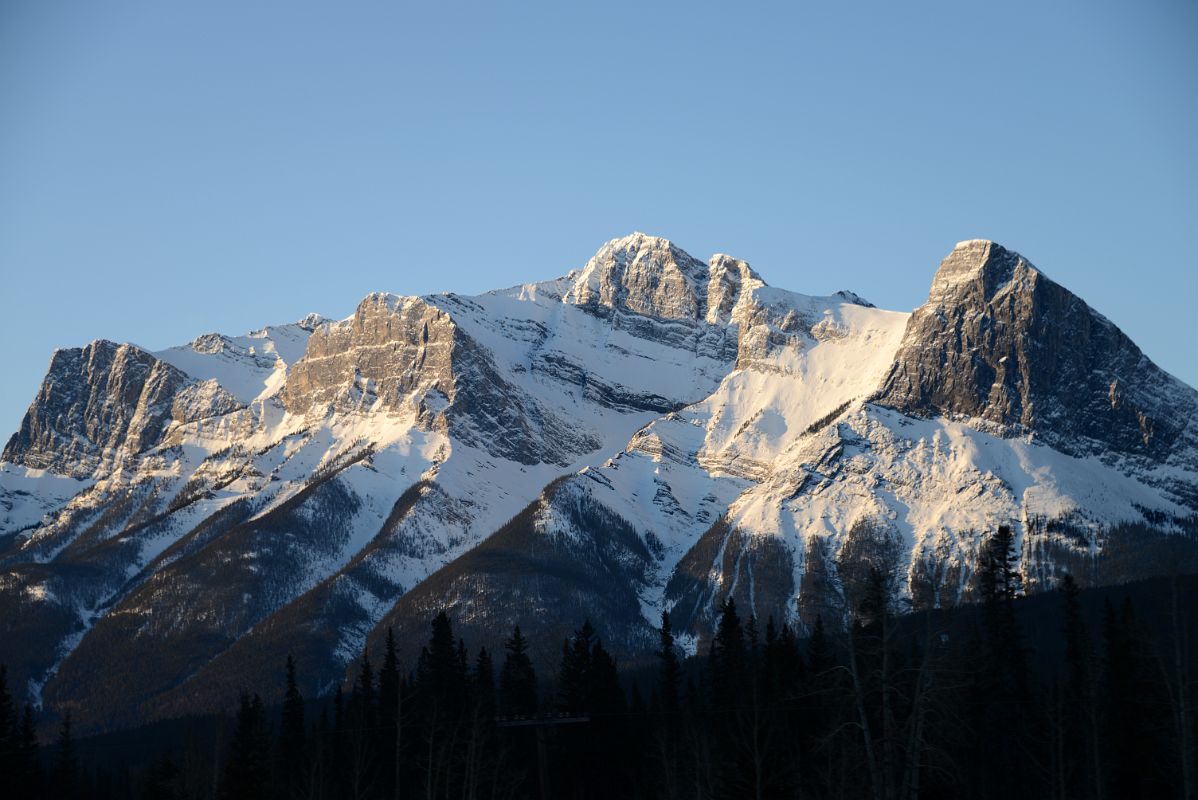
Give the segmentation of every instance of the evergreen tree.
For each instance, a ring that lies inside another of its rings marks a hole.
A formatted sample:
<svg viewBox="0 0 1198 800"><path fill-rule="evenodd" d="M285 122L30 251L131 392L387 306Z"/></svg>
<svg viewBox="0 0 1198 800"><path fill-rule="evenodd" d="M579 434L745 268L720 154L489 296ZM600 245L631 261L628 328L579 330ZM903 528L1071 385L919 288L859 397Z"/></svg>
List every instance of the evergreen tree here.
<svg viewBox="0 0 1198 800"><path fill-rule="evenodd" d="M433 701L444 707L454 705L460 701L465 679L465 665L453 633L451 620L442 610L432 621L430 638L427 645L422 649L417 666L417 681L420 693L426 702Z"/></svg>
<svg viewBox="0 0 1198 800"><path fill-rule="evenodd" d="M421 759L424 771L424 785L426 797L433 797L448 791L460 773L456 768L462 754L454 749L461 739L468 709L464 646L456 642L448 615L442 610L432 621L430 639L420 654L417 666L416 694L419 702L420 725L423 735Z"/></svg>
<svg viewBox="0 0 1198 800"><path fill-rule="evenodd" d="M27 702L16 735L16 748L14 769L11 773L15 785L15 797L38 797L41 781L41 770L33 708Z"/></svg>
<svg viewBox="0 0 1198 800"><path fill-rule="evenodd" d="M73 741L71 713L68 709L64 714L60 729L55 756L54 769L54 795L65 800L78 797L81 787L81 778L79 764Z"/></svg>
<svg viewBox="0 0 1198 800"><path fill-rule="evenodd" d="M308 796L319 798L330 796L335 783L333 778L336 748L336 742L334 738L334 730L330 721L327 708L322 707L316 724L312 741L311 756L308 764L306 786Z"/></svg>
<svg viewBox="0 0 1198 800"><path fill-rule="evenodd" d="M306 783L307 773L307 747L304 700L298 689L294 658L289 654L286 663L286 686L283 703L279 737L281 777L279 784L280 794L286 797L297 797Z"/></svg>
<svg viewBox="0 0 1198 800"><path fill-rule="evenodd" d="M493 662L488 650L484 647L479 650L473 674L473 680L477 697L481 706L493 715L495 704L495 683Z"/></svg>
<svg viewBox="0 0 1198 800"><path fill-rule="evenodd" d="M466 800L476 800L480 794L480 787L488 783L486 775L492 776L489 783L494 784L494 771L497 767L495 748L496 729L495 724L495 702L494 669L490 655L484 646L480 650L470 677L471 710L463 782L463 794Z"/></svg>
<svg viewBox="0 0 1198 800"><path fill-rule="evenodd" d="M220 788L221 800L260 800L268 795L270 774L270 735L261 698L243 691L239 699L239 709L233 737L230 745Z"/></svg>
<svg viewBox="0 0 1198 800"><path fill-rule="evenodd" d="M145 783L145 788L142 795L143 800L175 800L179 795L179 788L180 770L171 757L169 753L163 752L153 763L147 772Z"/></svg>
<svg viewBox="0 0 1198 800"><path fill-rule="evenodd" d="M661 626L659 634L657 691L663 713L676 714L679 708L679 698L681 669L668 611L663 611L661 617Z"/></svg>
<svg viewBox="0 0 1198 800"><path fill-rule="evenodd" d="M399 751L403 744L401 727L402 719L402 680L399 668L396 642L393 631L389 626L385 643L383 663L378 676L379 714L381 765L387 797L395 797L400 787L402 760Z"/></svg>
<svg viewBox="0 0 1198 800"><path fill-rule="evenodd" d="M730 595L721 606L720 615L710 654L710 665L714 706L718 710L726 710L734 706L738 693L746 687L747 661L745 637L734 599Z"/></svg>
<svg viewBox="0 0 1198 800"><path fill-rule="evenodd" d="M348 713L349 732L345 742L346 746L344 768L349 795L356 798L365 796L373 789L376 776L376 712L374 675L368 652L364 650L360 660L357 676L351 689Z"/></svg>
<svg viewBox="0 0 1198 800"><path fill-rule="evenodd" d="M810 636L807 643L807 658L812 676L817 678L822 676L834 667L835 659L831 643L828 638L822 616L817 616Z"/></svg>
<svg viewBox="0 0 1198 800"><path fill-rule="evenodd" d="M351 713L353 717L353 723L360 728L373 729L376 708L375 701L375 686L373 670L368 654L365 650L359 662L359 668L357 677L351 691Z"/></svg>
<svg viewBox="0 0 1198 800"><path fill-rule="evenodd" d="M350 728L343 689L339 684L334 691L333 706L334 710L331 743L329 749L328 784L336 792L341 792L348 781L348 767L351 751Z"/></svg>
<svg viewBox="0 0 1198 800"><path fill-rule="evenodd" d="M602 645L601 640L596 640L592 646L586 676L586 692L585 707L588 712L619 715L624 713L627 707L627 699L620 684L617 664L615 660Z"/></svg>
<svg viewBox="0 0 1198 800"><path fill-rule="evenodd" d="M528 655L528 644L518 625L514 627L512 636L505 643L506 655L500 678L500 703L503 713L510 715L527 716L535 713L538 705L536 675L531 661Z"/></svg>
<svg viewBox="0 0 1198 800"><path fill-rule="evenodd" d="M563 642L561 662L559 672L557 699L557 708L561 711L578 714L586 713L590 708L588 700L588 684L590 672L592 641L594 637L594 630L588 619L575 633L573 637Z"/></svg>
<svg viewBox="0 0 1198 800"><path fill-rule="evenodd" d="M1089 634L1082 615L1079 597L1080 591L1071 575L1067 574L1062 579L1061 592L1064 609L1064 674L1062 678L1060 733L1058 784L1063 797L1102 797L1101 766L1098 743L1099 734L1095 709L1096 698L1091 667L1092 657Z"/></svg>
<svg viewBox="0 0 1198 800"><path fill-rule="evenodd" d="M1021 589L1013 533L1009 526L1000 526L996 532L985 539L980 549L976 588L982 602L980 645L974 654L973 719L978 722L974 761L977 771L975 780L985 797L1009 797L1026 785L1033 754L1043 748L1031 744L1034 734L1031 724L1032 706L1024 641L1014 610L1014 601ZM996 749L986 743L1009 739L1015 746Z"/></svg>
<svg viewBox="0 0 1198 800"><path fill-rule="evenodd" d="M19 729L19 721L15 706L7 685L7 670L5 665L0 664L0 775L10 774L17 765L19 745L18 733Z"/></svg>

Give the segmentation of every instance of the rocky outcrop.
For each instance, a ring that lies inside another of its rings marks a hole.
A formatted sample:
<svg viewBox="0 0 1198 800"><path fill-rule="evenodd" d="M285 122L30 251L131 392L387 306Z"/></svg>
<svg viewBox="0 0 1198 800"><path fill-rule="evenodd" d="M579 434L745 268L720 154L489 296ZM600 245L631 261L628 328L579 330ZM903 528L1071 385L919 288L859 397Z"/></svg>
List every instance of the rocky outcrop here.
<svg viewBox="0 0 1198 800"><path fill-rule="evenodd" d="M461 329L450 314L420 298L374 294L364 299L351 319L319 327L310 338L305 356L292 367L280 398L290 412L323 418L328 413L410 412L426 426L446 429L459 441L525 465L547 462L564 465L599 446L595 440L567 423L510 384L500 372L488 350Z"/></svg>
<svg viewBox="0 0 1198 800"><path fill-rule="evenodd" d="M1198 394L1157 367L1116 326L1020 256L990 241L961 242L940 265L926 304L912 314L894 364L877 397L877 403L920 416L962 416L990 422L1011 433L1029 432L1063 452L1079 455L1112 453L1166 460L1198 404Z"/></svg>
<svg viewBox="0 0 1198 800"><path fill-rule="evenodd" d="M605 244L578 274L565 300L586 308L597 309L602 308L673 320L697 320L706 317L708 267L667 240L637 233Z"/></svg>
<svg viewBox="0 0 1198 800"><path fill-rule="evenodd" d="M56 350L47 374L18 431L7 443L1 460L83 478L99 468L142 453L158 444L172 422L185 423L235 411L241 404L215 384L199 385L184 373L135 346L99 340L83 348Z"/></svg>

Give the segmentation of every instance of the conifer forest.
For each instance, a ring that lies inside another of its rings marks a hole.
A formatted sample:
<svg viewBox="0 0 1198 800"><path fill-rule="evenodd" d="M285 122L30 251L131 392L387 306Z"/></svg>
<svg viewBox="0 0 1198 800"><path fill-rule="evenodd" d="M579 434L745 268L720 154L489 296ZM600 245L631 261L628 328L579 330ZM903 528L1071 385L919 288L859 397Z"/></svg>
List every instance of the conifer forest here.
<svg viewBox="0 0 1198 800"><path fill-rule="evenodd" d="M792 627L743 613L730 598L721 605L713 636L688 658L662 613L655 656L623 668L590 621L582 620L553 663L534 662L530 640L515 626L500 653L458 639L450 616L438 613L414 663L402 663L392 635L382 653L362 653L343 684L319 699L302 696L293 659L279 665L279 691L268 697L246 693L210 715L80 740L72 734L70 715L17 707L0 679L0 754L5 798L139 798L145 800L237 800L253 798L476 800L639 798L690 800L789 798L895 800L922 798L1050 798L1057 800L1195 797L1194 580L1177 577L1083 593L1067 575L1056 592L1023 598L1008 529L988 536L968 606L941 612L906 614L884 552L862 554L860 569L844 577L844 617L817 620L801 637Z"/></svg>

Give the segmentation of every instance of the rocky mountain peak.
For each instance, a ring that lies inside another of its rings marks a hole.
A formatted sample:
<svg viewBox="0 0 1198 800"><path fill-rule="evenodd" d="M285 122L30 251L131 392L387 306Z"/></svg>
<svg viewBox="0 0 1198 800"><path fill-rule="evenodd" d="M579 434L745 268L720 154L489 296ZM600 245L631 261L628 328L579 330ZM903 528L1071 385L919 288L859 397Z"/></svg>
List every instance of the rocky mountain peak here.
<svg viewBox="0 0 1198 800"><path fill-rule="evenodd" d="M1019 254L988 240L968 240L958 243L942 262L935 276L929 294L928 304L950 301L965 294L975 295L981 301L988 302L1004 290L1029 286L1042 274Z"/></svg>
<svg viewBox="0 0 1198 800"><path fill-rule="evenodd" d="M328 320L322 315L312 311L296 323L299 328L310 333L314 331L319 326Z"/></svg>
<svg viewBox="0 0 1198 800"><path fill-rule="evenodd" d="M176 398L192 381L187 375L134 345L97 340L83 348L58 349L53 355L49 370L17 433L12 436L5 448L1 460L37 468L47 468L66 475L85 476L101 464L137 454L158 443L172 419ZM229 411L230 403L218 404L220 410Z"/></svg>
<svg viewBox="0 0 1198 800"><path fill-rule="evenodd" d="M706 322L713 324L726 323L732 319L734 311L739 301L750 297L753 289L766 285L759 275L745 262L724 254L714 255L709 264L709 280L707 292L707 301Z"/></svg>
<svg viewBox="0 0 1198 800"><path fill-rule="evenodd" d="M912 314L892 368L877 398L881 403L911 414L969 417L996 424L1006 432L1031 432L1064 452L1080 455L1114 453L1162 458L1169 453L1194 410L1197 394L1159 369L1116 326L1067 289L1052 281L1023 257L990 241L974 240L959 243L943 261L932 284L927 303Z"/></svg>
<svg viewBox="0 0 1198 800"><path fill-rule="evenodd" d="M701 320L706 310L706 289L708 281L708 265L696 259L666 239L637 233L605 243L577 275L564 301L597 310L601 308L669 319Z"/></svg>
<svg viewBox="0 0 1198 800"><path fill-rule="evenodd" d="M626 312L663 319L704 321L713 324L726 323L742 292L765 284L747 263L723 254L714 256L709 264L700 261L667 239L638 232L606 242L583 268L570 276L572 283L563 300L592 310L603 315L611 311Z"/></svg>

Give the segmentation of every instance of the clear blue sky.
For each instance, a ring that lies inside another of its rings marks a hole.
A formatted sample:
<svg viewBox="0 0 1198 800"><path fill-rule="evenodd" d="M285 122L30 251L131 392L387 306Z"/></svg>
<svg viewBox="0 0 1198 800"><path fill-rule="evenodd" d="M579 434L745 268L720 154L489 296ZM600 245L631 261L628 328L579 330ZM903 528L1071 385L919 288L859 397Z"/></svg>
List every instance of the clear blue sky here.
<svg viewBox="0 0 1198 800"><path fill-rule="evenodd" d="M958 239L991 238L1017 250L1122 326L1159 364L1192 384L1198 383L1194 328L1198 313L1198 5L1189 0L747 4L363 2L87 2L7 0L0 11L0 441L16 428L54 349L106 338L160 348L215 330L234 334L315 311L341 318L370 290L473 292L556 275L581 264L603 241L636 229L669 237L700 258L724 251L749 260L769 283L812 294L849 287L886 308L910 309L923 301L936 264Z"/></svg>

